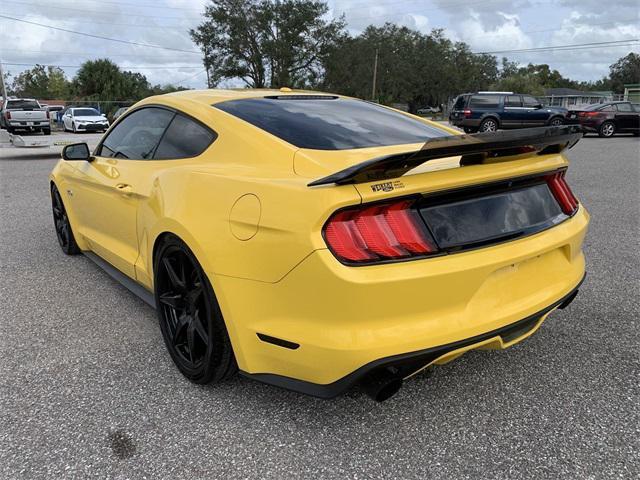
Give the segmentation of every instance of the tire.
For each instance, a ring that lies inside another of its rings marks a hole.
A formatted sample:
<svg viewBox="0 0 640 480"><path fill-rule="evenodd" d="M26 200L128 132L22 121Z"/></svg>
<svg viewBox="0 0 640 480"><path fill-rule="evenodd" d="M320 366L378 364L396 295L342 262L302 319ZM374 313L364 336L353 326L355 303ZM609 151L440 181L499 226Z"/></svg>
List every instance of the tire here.
<svg viewBox="0 0 640 480"><path fill-rule="evenodd" d="M616 128L614 123L610 121L606 121L601 124L601 125L598 131L599 136L602 137L609 138L613 136L615 134Z"/></svg>
<svg viewBox="0 0 640 480"><path fill-rule="evenodd" d="M481 132L493 132L497 131L498 127L498 123L496 119L491 117L485 119L480 123L479 130Z"/></svg>
<svg viewBox="0 0 640 480"><path fill-rule="evenodd" d="M549 125L552 126L560 126L564 124L564 119L563 121L562 117L554 117L549 121Z"/></svg>
<svg viewBox="0 0 640 480"><path fill-rule="evenodd" d="M478 129L473 127L463 127L463 131L468 134L475 133L479 130Z"/></svg>
<svg viewBox="0 0 640 480"><path fill-rule="evenodd" d="M237 366L231 344L221 311L210 283L202 268L189 248L177 237L170 235L161 239L154 257L154 277L156 308L158 313L161 330L165 344L174 363L183 375L191 381L198 384L218 383L237 373Z"/></svg>
<svg viewBox="0 0 640 480"><path fill-rule="evenodd" d="M68 255L74 255L80 253L80 249L77 244L69 221L67 213L59 192L56 186L52 185L51 189L52 209L54 221L54 225L60 246L64 253Z"/></svg>
<svg viewBox="0 0 640 480"><path fill-rule="evenodd" d="M42 133L45 135L51 135L51 129L49 128L44 128L46 129L42 129Z"/></svg>
<svg viewBox="0 0 640 480"><path fill-rule="evenodd" d="M13 127L7 127L6 129L9 134L14 134L15 130Z"/></svg>
<svg viewBox="0 0 640 480"><path fill-rule="evenodd" d="M76 127L74 122L73 124L72 122L72 130L74 134L77 133Z"/></svg>

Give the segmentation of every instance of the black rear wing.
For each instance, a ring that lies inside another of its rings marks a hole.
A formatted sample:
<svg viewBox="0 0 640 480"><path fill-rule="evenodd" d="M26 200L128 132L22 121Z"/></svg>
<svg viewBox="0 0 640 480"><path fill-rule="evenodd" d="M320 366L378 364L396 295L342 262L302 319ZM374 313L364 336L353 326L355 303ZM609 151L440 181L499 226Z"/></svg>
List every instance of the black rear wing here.
<svg viewBox="0 0 640 480"><path fill-rule="evenodd" d="M483 163L487 159L530 152L538 154L558 153L567 148L573 147L582 136L581 126L576 125L532 128L465 135L454 135L430 139L417 151L382 156L365 161L309 183L309 187L330 184L340 185L354 183L363 183L399 177L416 167L430 160L456 156L461 156L460 165L464 166Z"/></svg>

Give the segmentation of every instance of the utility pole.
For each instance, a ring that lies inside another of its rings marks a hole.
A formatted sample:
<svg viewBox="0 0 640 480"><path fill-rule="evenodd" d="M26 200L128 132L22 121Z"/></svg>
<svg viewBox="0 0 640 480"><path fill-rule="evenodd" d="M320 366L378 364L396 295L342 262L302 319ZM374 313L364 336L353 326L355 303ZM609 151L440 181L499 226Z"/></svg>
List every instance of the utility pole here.
<svg viewBox="0 0 640 480"><path fill-rule="evenodd" d="M371 97L372 101L375 101L376 93L377 68L378 60L378 55L379 51L376 47L375 53L374 66L373 73L372 92Z"/></svg>
<svg viewBox="0 0 640 480"><path fill-rule="evenodd" d="M1 90L0 92L2 95L3 100L6 100L8 98L4 78L4 72L3 72L1 60L0 61L0 82Z"/></svg>

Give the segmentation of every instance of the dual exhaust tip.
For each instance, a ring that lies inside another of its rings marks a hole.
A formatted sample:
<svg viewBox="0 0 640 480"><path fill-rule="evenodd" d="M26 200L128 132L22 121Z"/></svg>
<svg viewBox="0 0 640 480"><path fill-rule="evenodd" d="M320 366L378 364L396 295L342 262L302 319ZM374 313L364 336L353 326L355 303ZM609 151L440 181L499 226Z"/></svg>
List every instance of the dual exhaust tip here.
<svg viewBox="0 0 640 480"><path fill-rule="evenodd" d="M399 391L403 384L403 377L398 369L393 367L388 367L376 370L366 376L362 383L362 387L368 396L377 402L382 402L394 396Z"/></svg>

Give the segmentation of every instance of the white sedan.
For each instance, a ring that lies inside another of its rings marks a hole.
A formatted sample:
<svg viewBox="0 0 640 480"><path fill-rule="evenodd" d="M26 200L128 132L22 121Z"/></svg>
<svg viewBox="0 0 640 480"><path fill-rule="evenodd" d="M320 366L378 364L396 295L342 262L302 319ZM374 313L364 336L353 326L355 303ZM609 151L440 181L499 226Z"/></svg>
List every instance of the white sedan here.
<svg viewBox="0 0 640 480"><path fill-rule="evenodd" d="M106 131L109 127L109 123L105 115L100 114L96 109L82 107L84 108L69 108L62 117L64 129L65 131L84 132Z"/></svg>

